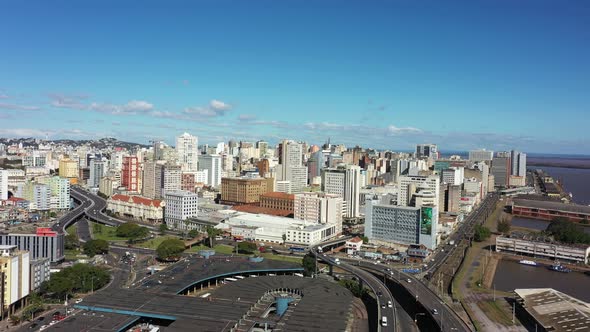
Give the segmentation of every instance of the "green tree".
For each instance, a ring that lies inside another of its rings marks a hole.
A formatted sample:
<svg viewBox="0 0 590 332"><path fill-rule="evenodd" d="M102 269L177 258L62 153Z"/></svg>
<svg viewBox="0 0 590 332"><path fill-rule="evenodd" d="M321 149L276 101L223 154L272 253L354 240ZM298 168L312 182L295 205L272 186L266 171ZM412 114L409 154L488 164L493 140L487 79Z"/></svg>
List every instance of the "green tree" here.
<svg viewBox="0 0 590 332"><path fill-rule="evenodd" d="M103 268L94 266L87 264L77 264L73 266L65 268L62 271L52 274L50 279L41 285L41 292L44 296L55 299L63 300L66 295L71 295L77 292L87 292L104 287L110 280L110 275L108 271Z"/></svg>
<svg viewBox="0 0 590 332"><path fill-rule="evenodd" d="M246 241L238 243L238 251L239 253L248 254L252 254L257 248L256 244L252 242L247 242Z"/></svg>
<svg viewBox="0 0 590 332"><path fill-rule="evenodd" d="M86 242L83 247L83 252L90 257L92 257L98 254L103 254L107 253L109 249L109 245L107 241L106 240L98 239L93 239Z"/></svg>
<svg viewBox="0 0 590 332"><path fill-rule="evenodd" d="M556 218L547 226L546 232L554 237L557 241L570 244L590 244L590 234L585 233L583 229L579 226L563 218Z"/></svg>
<svg viewBox="0 0 590 332"><path fill-rule="evenodd" d="M74 233L69 233L65 238L64 245L65 249L71 250L79 247L79 241L78 236Z"/></svg>
<svg viewBox="0 0 590 332"><path fill-rule="evenodd" d="M364 244L367 244L369 241L368 237L363 235L364 236L360 236L360 237L363 241Z"/></svg>
<svg viewBox="0 0 590 332"><path fill-rule="evenodd" d="M168 227L165 223L161 223L163 224L160 224L159 229L160 233L163 234L167 231L168 231Z"/></svg>
<svg viewBox="0 0 590 332"><path fill-rule="evenodd" d="M217 236L219 236L222 232L221 230L211 226L207 226L206 229L209 241L209 247L212 248L213 248L213 239Z"/></svg>
<svg viewBox="0 0 590 332"><path fill-rule="evenodd" d="M480 225L476 225L475 227L474 236L474 240L478 242L481 242L489 238L491 234L491 231L487 227Z"/></svg>
<svg viewBox="0 0 590 332"><path fill-rule="evenodd" d="M315 256L313 254L309 253L304 256L302 263L304 270L304 275L310 277L308 276L312 276L315 272L316 264Z"/></svg>
<svg viewBox="0 0 590 332"><path fill-rule="evenodd" d="M49 213L50 218L55 218L57 217L57 213L53 211Z"/></svg>
<svg viewBox="0 0 590 332"><path fill-rule="evenodd" d="M160 244L156 250L156 252L158 259L166 261L177 260L181 257L180 256L185 249L184 242L178 239L166 239Z"/></svg>
<svg viewBox="0 0 590 332"><path fill-rule="evenodd" d="M350 290L355 297L363 298L362 297L367 294L367 289L363 287L361 287L360 283L357 281L345 279L343 279L339 281L340 285Z"/></svg>
<svg viewBox="0 0 590 332"><path fill-rule="evenodd" d="M119 237L128 238L131 243L139 240L144 239L149 235L149 229L145 227L139 225L135 223L123 223L117 227L116 234Z"/></svg>
<svg viewBox="0 0 590 332"><path fill-rule="evenodd" d="M195 238L201 233L196 229L194 229L188 232L189 239L190 238Z"/></svg>
<svg viewBox="0 0 590 332"><path fill-rule="evenodd" d="M506 220L502 220L498 222L497 227L498 232L506 234L510 232L511 226L510 222Z"/></svg>
<svg viewBox="0 0 590 332"><path fill-rule="evenodd" d="M283 233L282 238L284 244L286 242L286 238L287 238L286 234L284 234Z"/></svg>

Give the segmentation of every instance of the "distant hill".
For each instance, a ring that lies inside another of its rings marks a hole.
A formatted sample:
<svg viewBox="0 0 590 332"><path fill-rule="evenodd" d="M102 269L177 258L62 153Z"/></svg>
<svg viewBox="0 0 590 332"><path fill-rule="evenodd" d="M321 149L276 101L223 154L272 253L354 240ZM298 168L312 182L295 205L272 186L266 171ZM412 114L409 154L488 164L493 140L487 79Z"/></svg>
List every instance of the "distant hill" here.
<svg viewBox="0 0 590 332"><path fill-rule="evenodd" d="M50 140L44 140L32 138L0 138L0 143L9 145L22 143L24 147L35 147L41 144L66 145L75 147L87 145L93 148L100 149L119 147L131 150L135 148L148 148L150 145L121 141L115 138L103 138L96 140L74 140L70 139Z"/></svg>

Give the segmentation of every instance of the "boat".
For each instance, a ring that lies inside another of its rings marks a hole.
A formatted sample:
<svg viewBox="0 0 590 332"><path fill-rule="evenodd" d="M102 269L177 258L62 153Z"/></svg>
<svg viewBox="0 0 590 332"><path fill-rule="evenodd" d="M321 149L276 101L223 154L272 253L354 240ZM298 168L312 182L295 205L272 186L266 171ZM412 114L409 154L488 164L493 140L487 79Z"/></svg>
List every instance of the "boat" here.
<svg viewBox="0 0 590 332"><path fill-rule="evenodd" d="M520 260L519 263L525 265L534 266L538 266L537 262L529 260Z"/></svg>
<svg viewBox="0 0 590 332"><path fill-rule="evenodd" d="M558 272L567 273L571 272L571 269L568 268L562 265L557 261L555 261L552 265L548 267L550 270Z"/></svg>

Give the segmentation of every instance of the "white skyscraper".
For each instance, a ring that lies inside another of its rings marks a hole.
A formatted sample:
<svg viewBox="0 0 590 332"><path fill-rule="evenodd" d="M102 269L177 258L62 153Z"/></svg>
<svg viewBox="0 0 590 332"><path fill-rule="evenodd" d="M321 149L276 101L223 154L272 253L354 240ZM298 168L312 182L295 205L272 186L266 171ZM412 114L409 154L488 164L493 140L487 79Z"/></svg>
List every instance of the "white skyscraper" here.
<svg viewBox="0 0 590 332"><path fill-rule="evenodd" d="M163 171L163 176L162 189L161 196L163 197L167 192L172 191L177 191L181 189L182 185L182 175L181 166L175 165L166 165Z"/></svg>
<svg viewBox="0 0 590 332"><path fill-rule="evenodd" d="M6 170L0 170L0 200L7 200L8 198L8 171Z"/></svg>
<svg viewBox="0 0 590 332"><path fill-rule="evenodd" d="M175 147L178 157L180 163L183 171L194 172L198 170L198 158L199 154L198 145L198 138L187 133L184 134L176 138L176 147Z"/></svg>
<svg viewBox="0 0 590 332"><path fill-rule="evenodd" d="M463 183L464 179L464 168L462 167L450 167L452 168L444 169L442 171L442 182L451 185L460 185Z"/></svg>
<svg viewBox="0 0 590 332"><path fill-rule="evenodd" d="M166 192L164 197L166 205L164 218L167 226L173 229L180 230L194 229L194 224L184 223L185 220L192 217L196 217L198 213L198 194L186 191L175 190Z"/></svg>
<svg viewBox="0 0 590 332"><path fill-rule="evenodd" d="M399 176L399 195L398 204L401 206L408 206L411 200L413 195L418 191L418 188L427 189L435 195L435 199L434 201L439 203L440 179L438 176ZM438 203L436 204L438 207Z"/></svg>
<svg viewBox="0 0 590 332"><path fill-rule="evenodd" d="M277 181L289 181L291 184L291 189L293 193L301 192L307 185L307 167L303 166L302 162L303 152L302 144L288 140L284 140L281 144L281 148L280 161L277 170Z"/></svg>
<svg viewBox="0 0 590 332"><path fill-rule="evenodd" d="M199 170L208 170L207 184L214 187L217 187L221 185L222 160L220 155L204 155L200 157Z"/></svg>
<svg viewBox="0 0 590 332"><path fill-rule="evenodd" d="M325 193L338 195L343 198L346 203L346 212L345 217L350 218L358 217L360 215L359 211L360 201L360 166L346 165L342 164L335 168L327 168L323 170L322 177L322 188Z"/></svg>

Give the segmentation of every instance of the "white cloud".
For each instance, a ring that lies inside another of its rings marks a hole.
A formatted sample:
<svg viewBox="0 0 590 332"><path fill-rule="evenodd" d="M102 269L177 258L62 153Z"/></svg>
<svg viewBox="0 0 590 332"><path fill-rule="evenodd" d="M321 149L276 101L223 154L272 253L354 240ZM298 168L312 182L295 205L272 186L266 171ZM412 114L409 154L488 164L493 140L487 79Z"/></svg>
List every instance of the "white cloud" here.
<svg viewBox="0 0 590 332"><path fill-rule="evenodd" d="M387 133L390 135L411 134L420 133L423 131L419 129L412 127L397 127L393 125L389 125L387 128Z"/></svg>
<svg viewBox="0 0 590 332"><path fill-rule="evenodd" d="M8 95L1 93L0 94L0 99L7 99L10 97Z"/></svg>
<svg viewBox="0 0 590 332"><path fill-rule="evenodd" d="M231 105L221 101L213 99L206 107L197 106L195 107L188 107L184 109L183 113L190 116L205 117L213 117L222 116L233 108Z"/></svg>
<svg viewBox="0 0 590 332"><path fill-rule="evenodd" d="M37 129L27 128L0 128L0 136L5 137L25 137L23 138L32 137L43 137L48 133Z"/></svg>
<svg viewBox="0 0 590 332"><path fill-rule="evenodd" d="M145 113L150 111L154 109L153 104L145 101L132 100L127 103L123 105L111 104L95 103L91 103L88 108L91 110L103 113L107 113L115 115L134 115L140 113Z"/></svg>
<svg viewBox="0 0 590 332"><path fill-rule="evenodd" d="M10 104L4 103L0 103L0 109L13 110L22 110L27 111L36 110L40 110L41 108L37 106L27 105Z"/></svg>
<svg viewBox="0 0 590 332"><path fill-rule="evenodd" d="M249 114L242 114L238 116L238 120L243 121L251 121L256 119L257 117L255 115Z"/></svg>

